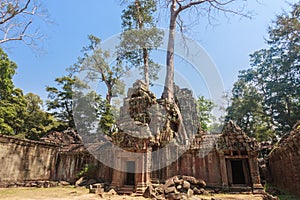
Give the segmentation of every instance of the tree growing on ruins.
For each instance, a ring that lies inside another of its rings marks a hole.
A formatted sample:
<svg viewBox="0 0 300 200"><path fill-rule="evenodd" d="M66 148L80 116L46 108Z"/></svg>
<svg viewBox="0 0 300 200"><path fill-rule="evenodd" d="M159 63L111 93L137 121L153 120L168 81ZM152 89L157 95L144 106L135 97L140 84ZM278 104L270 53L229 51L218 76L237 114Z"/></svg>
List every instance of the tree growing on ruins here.
<svg viewBox="0 0 300 200"><path fill-rule="evenodd" d="M121 42L118 48L118 60L121 62L128 62L132 66L137 68L141 70L147 87L149 87L150 82L151 78L153 80L157 79L157 73L160 67L159 64L155 63L150 57L151 51L156 48L161 44L162 38L163 33L156 28L156 20L154 14L158 8L156 8L157 4L155 0L136 0L130 3L123 12L122 17L121 15L123 32L121 35Z"/></svg>
<svg viewBox="0 0 300 200"><path fill-rule="evenodd" d="M257 126L261 131L261 138L270 138L265 136L272 132L281 135L291 130L293 126L299 118L300 113L299 109L300 103L300 91L299 87L300 79L300 67L299 63L300 47L300 3L293 5L293 10L289 13L278 16L276 20L269 29L269 38L267 41L269 48L259 50L250 55L250 68L240 72L239 79L235 84L233 91L232 105L228 109L228 114L227 118L233 119L237 118L240 126L244 128L245 132L249 134L257 132Z"/></svg>
<svg viewBox="0 0 300 200"><path fill-rule="evenodd" d="M170 127L173 127L171 132L174 131L178 133L179 137L179 141L186 145L187 139L188 141L187 133L184 126L184 120L181 114L180 105L177 105L176 100L174 96L174 62L175 33L178 28L182 32L184 28L184 14L188 11L192 12L192 11L196 12L194 16L199 17L203 12L211 16L214 11L219 12L235 14L245 16L242 12L243 8L239 9L235 9L232 5L236 0L219 1L211 0L169 0L165 1L161 0L157 2L159 2L162 6L163 5L169 9L169 27L168 40L166 60L166 74L163 92L162 93L162 98L171 109L176 118L172 123ZM164 132L170 132L168 129Z"/></svg>
<svg viewBox="0 0 300 200"><path fill-rule="evenodd" d="M243 14L241 9L235 9L232 4L239 1L235 0L227 0L223 1L209 0L166 0L168 1L160 0L161 4L165 5L169 8L170 12L168 43L166 61L166 75L164 89L162 95L163 98L167 99L171 102L174 102L174 55L175 33L178 25L179 30L183 30L184 26L183 16L184 12L188 11L192 11L192 8L196 12L195 16L199 17L202 13L200 12L206 12L210 16L213 11L235 14L243 16L248 16Z"/></svg>
<svg viewBox="0 0 300 200"><path fill-rule="evenodd" d="M35 0L2 0L0 3L0 44L6 43L12 41L22 41L28 45L34 45L36 39L40 39L42 36L40 33L38 28L33 24L37 21L48 18L45 9L42 9L42 6Z"/></svg>

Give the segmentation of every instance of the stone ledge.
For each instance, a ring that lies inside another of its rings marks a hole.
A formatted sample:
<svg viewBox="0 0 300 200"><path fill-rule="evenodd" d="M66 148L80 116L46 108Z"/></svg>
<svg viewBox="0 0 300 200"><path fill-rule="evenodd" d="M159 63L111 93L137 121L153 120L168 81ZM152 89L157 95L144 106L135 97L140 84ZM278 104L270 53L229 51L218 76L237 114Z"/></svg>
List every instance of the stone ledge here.
<svg viewBox="0 0 300 200"><path fill-rule="evenodd" d="M51 147L60 147L57 145L52 143L48 143L39 141L30 140L26 139L22 139L11 136L4 135L0 134L0 143L7 143L18 144L29 143L27 144L41 145Z"/></svg>

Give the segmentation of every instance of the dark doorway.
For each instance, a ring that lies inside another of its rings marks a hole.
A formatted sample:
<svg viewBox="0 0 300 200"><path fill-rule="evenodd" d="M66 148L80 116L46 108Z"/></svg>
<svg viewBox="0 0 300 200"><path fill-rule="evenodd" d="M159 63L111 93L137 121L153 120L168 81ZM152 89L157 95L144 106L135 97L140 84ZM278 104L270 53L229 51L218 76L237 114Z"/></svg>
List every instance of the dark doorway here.
<svg viewBox="0 0 300 200"><path fill-rule="evenodd" d="M135 185L135 162L133 161L127 161L127 171L125 184L128 185Z"/></svg>
<svg viewBox="0 0 300 200"><path fill-rule="evenodd" d="M243 164L242 160L233 160L231 161L232 175L232 183L235 184L246 184L245 179L245 177L243 169Z"/></svg>

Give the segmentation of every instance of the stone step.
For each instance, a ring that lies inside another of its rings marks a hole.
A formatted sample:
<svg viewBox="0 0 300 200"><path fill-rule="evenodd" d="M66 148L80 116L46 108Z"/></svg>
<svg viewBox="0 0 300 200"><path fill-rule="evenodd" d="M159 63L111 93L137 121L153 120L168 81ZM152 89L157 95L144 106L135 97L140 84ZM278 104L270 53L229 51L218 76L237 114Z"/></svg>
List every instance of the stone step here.
<svg viewBox="0 0 300 200"><path fill-rule="evenodd" d="M252 193L252 189L251 187L247 187L243 186L245 187L233 186L231 187L229 187L229 193Z"/></svg>
<svg viewBox="0 0 300 200"><path fill-rule="evenodd" d="M123 195L121 194L130 195L133 193L134 193L134 186L129 185L125 185L123 186L119 188L118 187L117 193Z"/></svg>
<svg viewBox="0 0 300 200"><path fill-rule="evenodd" d="M148 185L144 184L139 183L137 186L136 192L136 196L142 196L143 195L145 190L146 190L147 186Z"/></svg>

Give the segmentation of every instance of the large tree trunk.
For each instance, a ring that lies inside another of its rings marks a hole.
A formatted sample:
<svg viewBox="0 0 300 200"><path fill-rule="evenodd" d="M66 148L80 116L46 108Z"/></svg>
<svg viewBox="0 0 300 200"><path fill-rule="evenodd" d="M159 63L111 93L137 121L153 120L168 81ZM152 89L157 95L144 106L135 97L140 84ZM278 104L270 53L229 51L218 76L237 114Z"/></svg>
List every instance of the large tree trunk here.
<svg viewBox="0 0 300 200"><path fill-rule="evenodd" d="M149 72L149 59L148 50L145 48L143 48L143 52L144 66L144 77L145 83L147 88L149 88L150 83Z"/></svg>
<svg viewBox="0 0 300 200"><path fill-rule="evenodd" d="M183 119L179 108L175 101L174 94L174 46L175 38L176 24L176 20L178 13L176 10L177 3L176 0L172 0L172 5L170 9L171 14L170 21L169 30L168 45L166 61L166 73L164 90L162 94L162 98L166 99L174 105L175 112L177 112L178 116L178 136L177 140L179 144L183 145L187 144L188 140L187 134L183 123Z"/></svg>
<svg viewBox="0 0 300 200"><path fill-rule="evenodd" d="M149 88L150 81L149 74L149 57L147 48L144 46L142 50L143 52L143 56L144 72L144 80L147 88ZM135 0L135 5L137 10L138 22L138 27L140 31L143 30L144 26L142 17L140 13L140 4L139 0Z"/></svg>
<svg viewBox="0 0 300 200"><path fill-rule="evenodd" d="M177 15L176 10L176 1L174 0L172 1L172 5L170 9L171 14L170 21L169 30L168 45L166 61L166 74L165 81L164 90L162 94L162 98L167 99L170 101L174 101L174 43L175 39L176 23L176 19Z"/></svg>
<svg viewBox="0 0 300 200"><path fill-rule="evenodd" d="M111 105L111 102L113 93L112 88L113 90L113 86L109 84L107 84L107 89L106 100L109 105Z"/></svg>

